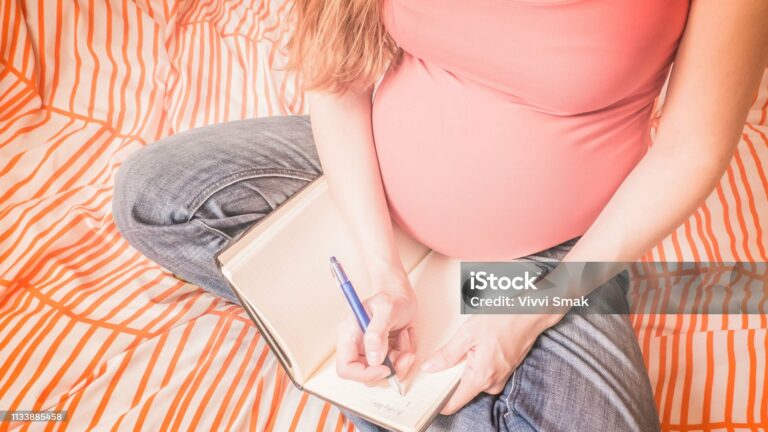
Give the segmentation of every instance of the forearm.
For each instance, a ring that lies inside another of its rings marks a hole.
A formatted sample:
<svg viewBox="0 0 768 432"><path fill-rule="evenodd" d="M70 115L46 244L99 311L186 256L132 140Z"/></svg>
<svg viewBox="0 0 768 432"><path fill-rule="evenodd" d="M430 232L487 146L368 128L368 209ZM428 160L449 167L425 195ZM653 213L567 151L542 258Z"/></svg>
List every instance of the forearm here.
<svg viewBox="0 0 768 432"><path fill-rule="evenodd" d="M564 262L593 262L586 270L571 265L584 285L570 285L570 295L577 296L586 294L624 269L627 263L636 261L689 217L712 191L728 166L729 157L709 152L695 152L688 146L654 146L624 181L592 225L563 259ZM589 278L580 272L589 272Z"/></svg>
<svg viewBox="0 0 768 432"><path fill-rule="evenodd" d="M628 263L636 261L693 213L714 188L728 166L730 152L699 151L688 145L678 145L660 142L671 135L659 134L657 142L637 165L614 194L596 220L562 260L570 263L558 266L547 278L551 285L543 281L542 286L556 290L553 294L575 298L586 295L626 268ZM708 137L692 133L688 138L706 147ZM557 311L564 314L567 309Z"/></svg>
<svg viewBox="0 0 768 432"><path fill-rule="evenodd" d="M399 280L405 276L394 240L393 230L384 192L373 140L371 121L371 91L354 94L335 95L315 93L309 95L312 129L325 177L334 200L360 246L370 276L379 282L385 282L389 279Z"/></svg>
<svg viewBox="0 0 768 432"><path fill-rule="evenodd" d="M693 149L688 146L660 146L651 149L624 181L592 225L565 257L563 261L608 261L631 262L638 259L692 214L714 188L728 166L729 156Z"/></svg>

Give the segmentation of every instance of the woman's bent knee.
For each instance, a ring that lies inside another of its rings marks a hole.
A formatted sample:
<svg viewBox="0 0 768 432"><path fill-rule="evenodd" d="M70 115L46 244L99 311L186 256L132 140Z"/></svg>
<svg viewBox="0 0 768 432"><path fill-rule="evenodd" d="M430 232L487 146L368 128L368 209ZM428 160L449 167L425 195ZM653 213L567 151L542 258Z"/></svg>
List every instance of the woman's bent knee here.
<svg viewBox="0 0 768 432"><path fill-rule="evenodd" d="M225 282L216 268L213 257L238 231L245 228L243 221L255 222L319 174L320 170L307 120L293 117L235 122L202 128L175 135L149 145L133 154L118 168L115 180L112 208L115 224L123 236L135 249L162 266L207 290L231 299Z"/></svg>
<svg viewBox="0 0 768 432"><path fill-rule="evenodd" d="M232 178L239 178L255 172L276 174L308 180L320 175L320 168L308 119L304 116L279 116L232 122L208 126L179 133L149 145L130 156L118 170L115 182L114 210L118 228L130 229L136 222L162 225L188 222L206 194L223 186Z"/></svg>

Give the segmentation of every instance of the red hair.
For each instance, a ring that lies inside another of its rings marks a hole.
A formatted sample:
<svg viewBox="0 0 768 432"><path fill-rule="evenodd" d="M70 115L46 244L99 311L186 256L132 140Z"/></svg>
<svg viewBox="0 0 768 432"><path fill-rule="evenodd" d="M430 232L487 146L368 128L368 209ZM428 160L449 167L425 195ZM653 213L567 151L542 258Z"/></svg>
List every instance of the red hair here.
<svg viewBox="0 0 768 432"><path fill-rule="evenodd" d="M396 44L386 31L381 18L381 0L294 0L289 18L294 30L288 42L289 56L287 70L298 73L304 90L325 91L333 93L342 93L348 90L364 88L374 84L398 53Z"/></svg>

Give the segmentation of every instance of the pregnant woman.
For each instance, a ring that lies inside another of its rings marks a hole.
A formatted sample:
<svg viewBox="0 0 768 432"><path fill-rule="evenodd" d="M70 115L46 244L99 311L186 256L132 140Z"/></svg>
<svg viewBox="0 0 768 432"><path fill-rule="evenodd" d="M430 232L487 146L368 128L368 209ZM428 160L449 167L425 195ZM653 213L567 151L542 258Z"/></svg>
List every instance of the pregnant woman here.
<svg viewBox="0 0 768 432"><path fill-rule="evenodd" d="M393 240L393 222L439 253L466 260L489 261L547 257L562 261L635 261L688 217L713 189L729 163L768 57L768 3L764 0L474 0L298 0L293 8L296 30L290 45L291 68L299 72L309 96L310 115L252 119L190 130L150 145L128 158L117 174L113 211L118 228L133 246L180 277L218 295L236 301L213 261L217 251L322 172L359 246L377 294L366 300L373 319L364 336L353 323L339 329L337 370L343 378L377 384L390 372L381 362L389 352L400 376L413 367L415 341L410 338L416 302ZM659 426L649 380L627 314L625 271L600 287L615 314L474 315L421 368L429 372L445 369L465 357L468 362L459 386L430 427L438 430L656 430ZM649 133L651 110L674 61L664 111L651 149ZM352 416L360 430L376 430L374 425ZM459 295L450 286L444 295Z"/></svg>

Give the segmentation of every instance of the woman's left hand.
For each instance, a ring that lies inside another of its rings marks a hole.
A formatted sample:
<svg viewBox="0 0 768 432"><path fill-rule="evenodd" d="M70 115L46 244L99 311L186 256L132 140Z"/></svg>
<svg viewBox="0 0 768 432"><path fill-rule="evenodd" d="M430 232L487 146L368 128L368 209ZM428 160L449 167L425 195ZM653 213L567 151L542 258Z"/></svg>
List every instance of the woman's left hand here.
<svg viewBox="0 0 768 432"><path fill-rule="evenodd" d="M453 414L481 393L498 394L503 390L508 379L530 350L539 334L560 320L563 315L538 315L474 315L464 322L448 343L433 353L421 367L426 372L437 372L453 366L466 355L467 361L459 386L440 412L445 415Z"/></svg>

